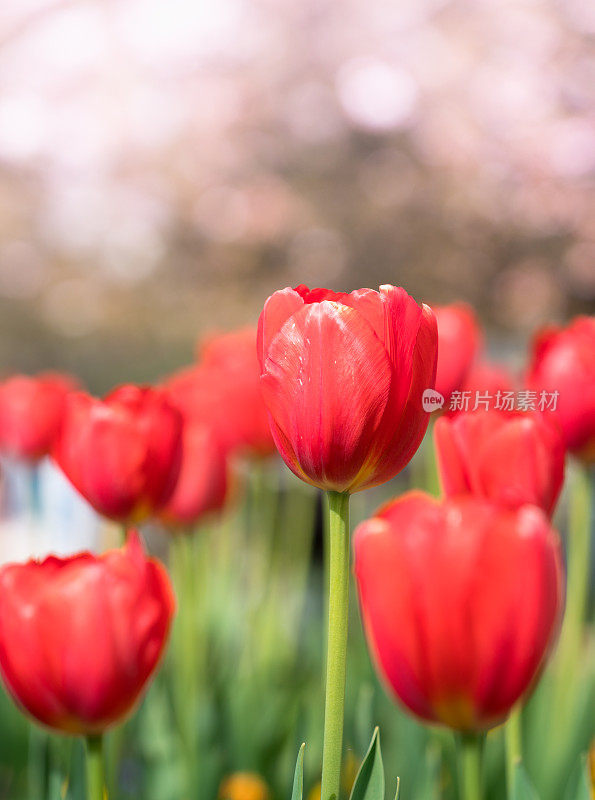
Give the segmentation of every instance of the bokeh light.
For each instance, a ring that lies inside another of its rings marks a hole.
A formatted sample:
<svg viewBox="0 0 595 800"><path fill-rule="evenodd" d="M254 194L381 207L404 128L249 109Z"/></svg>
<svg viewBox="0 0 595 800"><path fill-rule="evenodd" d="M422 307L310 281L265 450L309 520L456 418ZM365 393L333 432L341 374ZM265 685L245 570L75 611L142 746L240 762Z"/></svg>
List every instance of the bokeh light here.
<svg viewBox="0 0 595 800"><path fill-rule="evenodd" d="M294 3L265 0L222 0L213 7L184 0L109 0L8 0L0 17L0 317L4 321L0 360L3 368L34 369L48 362L77 368L100 390L112 383L118 370L100 342L120 340L120 358L134 357L141 377L154 378L155 341L176 365L188 353L199 330L253 320L265 296L279 286L303 282L349 288L386 282L401 283L421 299L444 303L461 296L475 304L495 332L527 334L535 323L589 309L594 300L595 202L595 63L592 57L593 9L579 1L510 2L446 0Z"/></svg>

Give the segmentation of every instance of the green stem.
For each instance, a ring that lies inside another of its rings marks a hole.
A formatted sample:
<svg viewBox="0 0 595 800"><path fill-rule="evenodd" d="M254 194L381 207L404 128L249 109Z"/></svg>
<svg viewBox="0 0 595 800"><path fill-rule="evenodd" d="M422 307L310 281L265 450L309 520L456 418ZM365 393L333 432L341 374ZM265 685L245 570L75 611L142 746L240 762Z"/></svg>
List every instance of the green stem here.
<svg viewBox="0 0 595 800"><path fill-rule="evenodd" d="M42 729L31 723L29 730L28 767L27 773L28 789L28 796L29 800L38 800L45 795L46 787L46 776L48 740L48 734Z"/></svg>
<svg viewBox="0 0 595 800"><path fill-rule="evenodd" d="M435 497L439 497L441 493L441 486L438 468L438 461L433 430L436 422L432 419L429 426L428 435L425 441L426 449L420 453L420 456L425 455L425 488L427 492Z"/></svg>
<svg viewBox="0 0 595 800"><path fill-rule="evenodd" d="M567 591L566 608L559 648L560 669L564 681L570 676L579 662L584 633L589 585L590 557L590 475L588 469L579 467L574 476L574 481L571 485L572 489L570 510L567 567Z"/></svg>
<svg viewBox="0 0 595 800"><path fill-rule="evenodd" d="M346 671L349 591L349 562L350 552L349 529L349 493L328 492L330 557L329 562L329 602L324 733L322 773L321 800L338 800L340 786Z"/></svg>
<svg viewBox="0 0 595 800"><path fill-rule="evenodd" d="M59 800L63 795L62 790L65 774L63 759L63 752L66 742L62 737L52 736L49 741L49 758L48 781L48 800Z"/></svg>
<svg viewBox="0 0 595 800"><path fill-rule="evenodd" d="M105 787L103 745L103 738L101 734L96 736L88 736L86 739L86 763L87 785L87 800L107 800L107 793Z"/></svg>
<svg viewBox="0 0 595 800"><path fill-rule="evenodd" d="M172 651L175 712L178 722L185 760L187 792L191 793L197 772L198 732L197 723L199 670L197 659L198 649L195 568L195 533L179 531L171 535L170 544L172 576L178 602L178 611L174 627L172 641Z"/></svg>
<svg viewBox="0 0 595 800"><path fill-rule="evenodd" d="M483 744L483 736L476 734L463 734L460 741L459 754L460 786L460 794L461 800L482 800L482 766Z"/></svg>
<svg viewBox="0 0 595 800"><path fill-rule="evenodd" d="M515 769L522 759L522 706L517 706L513 710L505 726L506 771L507 795L510 800L513 790Z"/></svg>

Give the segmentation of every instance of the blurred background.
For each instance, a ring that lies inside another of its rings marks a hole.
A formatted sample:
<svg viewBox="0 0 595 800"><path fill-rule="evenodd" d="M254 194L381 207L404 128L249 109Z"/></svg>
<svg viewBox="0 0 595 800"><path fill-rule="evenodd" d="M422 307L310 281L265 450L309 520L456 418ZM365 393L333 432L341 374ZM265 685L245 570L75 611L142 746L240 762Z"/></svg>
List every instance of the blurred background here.
<svg viewBox="0 0 595 800"><path fill-rule="evenodd" d="M595 4L580 0L0 0L0 373L63 369L76 374L90 391L101 394L119 382L150 382L193 360L198 335L255 322L266 298L277 288L304 283L345 290L394 282L427 303L471 302L487 329L490 349L518 359L535 327L595 309ZM245 493L221 520L206 525L186 563L199 565L199 631L207 653L190 753L199 753L200 797L216 798L222 778L241 768L265 776L271 791L256 800L287 797L298 744L307 738L306 785L310 800L317 800L321 745L323 609L321 501L276 463L251 465ZM353 598L346 731L346 792L376 722L380 722L390 787L400 773L406 800L454 797L453 747L439 731L429 733L396 709L379 686L367 656ZM115 800L185 800L198 778L183 760L184 716L170 699L176 671L168 661L137 716L110 738ZM559 800L593 735L593 638L565 694L549 671L526 712L527 766L543 800ZM0 560L22 558L34 550L65 552L94 543L105 533L101 522L46 462L34 484L29 473L4 470L14 504L3 523ZM36 737L0 692L0 799L42 798L25 766ZM435 479L429 443L409 470L384 488L354 498L353 523L369 515L382 499ZM489 742L488 800L503 800L503 732L495 731ZM81 752L40 758L70 763L69 800L82 797ZM155 531L151 546L164 552L167 539ZM563 712L552 724L552 691ZM566 531L567 499L563 499L561 530Z"/></svg>
<svg viewBox="0 0 595 800"><path fill-rule="evenodd" d="M460 297L476 305L494 339L521 341L537 325L592 308L595 298L595 5L581 0L302 0L298 3L276 0L3 0L0 16L0 370L72 369L96 392L123 380L149 380L190 359L197 333L255 320L267 295L280 286L302 283L348 289L388 282L402 284L419 300L444 303Z"/></svg>

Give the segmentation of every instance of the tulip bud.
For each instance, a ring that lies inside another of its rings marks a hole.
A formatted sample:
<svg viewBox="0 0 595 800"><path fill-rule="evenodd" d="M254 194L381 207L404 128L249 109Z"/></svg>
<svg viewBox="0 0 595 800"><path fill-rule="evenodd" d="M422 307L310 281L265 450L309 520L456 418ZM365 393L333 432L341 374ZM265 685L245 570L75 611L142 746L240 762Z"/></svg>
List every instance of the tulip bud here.
<svg viewBox="0 0 595 800"><path fill-rule="evenodd" d="M527 384L532 391L554 394L555 402L551 410L560 424L567 449L578 457L589 463L595 462L595 317L578 317L565 328L549 328L539 333L534 341L530 365L527 376Z"/></svg>
<svg viewBox="0 0 595 800"><path fill-rule="evenodd" d="M453 391L461 389L465 380L470 372L483 341L481 330L473 309L465 303L454 303L450 305L432 306L436 317L438 333L438 356L435 388L447 401Z"/></svg>
<svg viewBox="0 0 595 800"><path fill-rule="evenodd" d="M60 426L68 392L76 388L75 381L68 376L55 373L44 373L33 377L18 374L0 383L0 451L10 456L30 461L35 461L49 453Z"/></svg>
<svg viewBox="0 0 595 800"><path fill-rule="evenodd" d="M166 383L170 398L188 419L199 419L214 431L217 439L230 455L239 454L251 457L261 457L271 455L275 450L260 385L258 361L256 355L256 331L250 327L207 338L201 343L199 351L200 362L170 376Z"/></svg>
<svg viewBox="0 0 595 800"><path fill-rule="evenodd" d="M484 730L502 722L516 703L527 693L541 670L558 631L563 605L563 571L558 537L541 510L529 505L512 512L475 497L458 497L439 502L420 492L411 492L381 509L376 516L362 523L355 531L355 571L366 636L380 673L392 691L409 710L422 719L467 732Z"/></svg>
<svg viewBox="0 0 595 800"><path fill-rule="evenodd" d="M416 451L427 428L429 413L422 408L422 393L435 384L437 338L435 318L428 306L420 306L401 288L383 285L378 292L365 288L346 295L302 286L277 292L268 299L259 320L258 343L262 388L276 445L289 468L304 481L328 491L353 492L388 481L406 465Z"/></svg>
<svg viewBox="0 0 595 800"><path fill-rule="evenodd" d="M213 335L203 340L200 349L202 362L211 375L211 380L218 379L223 389L225 411L224 430L229 440L228 444L231 450L242 452L250 456L267 456L276 452L271 433L259 379L260 372L256 349L257 330L250 326L223 334Z"/></svg>
<svg viewBox="0 0 595 800"><path fill-rule="evenodd" d="M461 387L462 393L466 391L474 404L477 397L479 403L482 397L488 398L490 402L497 402L497 398L507 393L514 393L516 382L515 377L508 368L501 364L494 363L484 359L474 364L468 373Z"/></svg>
<svg viewBox="0 0 595 800"><path fill-rule="evenodd" d="M67 398L62 427L53 449L53 458L80 494L102 515L120 521L138 521L152 515L166 503L173 491L180 469L182 449L182 417L169 401L163 390L126 385L115 390L101 401L81 392L73 393Z"/></svg>
<svg viewBox="0 0 595 800"><path fill-rule="evenodd" d="M443 417L437 420L434 430L434 434L440 480L444 493L451 496L470 492L512 509L528 503L541 507L548 515L552 514L563 484L565 451L561 433L554 421L537 412L519 412L508 415L493 410L459 414L453 418Z"/></svg>
<svg viewBox="0 0 595 800"><path fill-rule="evenodd" d="M184 424L181 468L174 491L167 502L158 513L159 518L169 526L185 526L195 523L209 513L219 510L224 507L228 486L228 471L227 454L213 431L206 425L191 419L185 419Z"/></svg>
<svg viewBox="0 0 595 800"><path fill-rule="evenodd" d="M125 547L99 556L83 553L64 559L50 557L43 561L7 565L0 570L0 673L11 696L22 709L41 724L65 733L88 736L98 734L124 718L131 710L156 669L166 643L175 605L173 592L167 573L159 562L146 556L137 534L132 532Z"/></svg>

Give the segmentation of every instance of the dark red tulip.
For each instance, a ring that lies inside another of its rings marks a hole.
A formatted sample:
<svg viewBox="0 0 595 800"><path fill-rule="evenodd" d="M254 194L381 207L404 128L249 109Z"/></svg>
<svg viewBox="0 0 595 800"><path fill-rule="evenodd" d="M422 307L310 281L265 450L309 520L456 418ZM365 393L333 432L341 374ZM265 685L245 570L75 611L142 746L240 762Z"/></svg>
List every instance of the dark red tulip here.
<svg viewBox="0 0 595 800"><path fill-rule="evenodd" d="M565 449L559 426L539 412L519 412L507 414L492 410L458 414L454 418L443 417L437 420L434 431L438 465L443 492L448 495L472 493L513 509L527 503L540 506L548 515L552 514L563 484Z"/></svg>
<svg viewBox="0 0 595 800"><path fill-rule="evenodd" d="M180 470L182 447L182 416L169 400L165 391L125 384L100 400L79 391L68 396L62 428L54 446L53 457L74 486L101 515L120 521L137 521L155 514L168 500L172 493Z"/></svg>
<svg viewBox="0 0 595 800"><path fill-rule="evenodd" d="M437 321L438 335L438 358L435 389L446 399L445 409L448 407L448 400L453 391L461 389L465 380L470 372L482 345L483 338L479 324L472 308L464 303L454 303L450 305L432 306Z"/></svg>
<svg viewBox="0 0 595 800"><path fill-rule="evenodd" d="M546 393L546 401L552 401L552 409L561 427L567 449L579 458L591 463L595 462L595 317L577 317L565 328L550 327L540 332L534 340L527 378L528 387L540 396L542 392Z"/></svg>
<svg viewBox="0 0 595 800"><path fill-rule="evenodd" d="M12 457L30 461L35 461L49 453L60 426L67 394L76 388L75 381L69 376L56 373L43 373L36 376L16 375L0 383L0 451Z"/></svg>
<svg viewBox="0 0 595 800"><path fill-rule="evenodd" d="M195 523L210 513L222 509L226 500L228 488L228 465L227 452L209 426L198 421L188 420L184 422L182 459L180 473L173 493L158 515L168 526L183 527Z"/></svg>
<svg viewBox="0 0 595 800"><path fill-rule="evenodd" d="M355 531L355 570L366 635L380 672L388 686L408 709L424 720L467 732L484 730L502 722L519 699L531 688L544 664L558 630L563 606L564 582L559 540L542 510L526 505L515 512L471 496L448 499L440 502L420 492L412 492L384 507L377 515L361 524Z"/></svg>
<svg viewBox="0 0 595 800"><path fill-rule="evenodd" d="M299 477L321 489L352 492L382 483L397 474L415 454L427 427L429 415L422 407L422 392L435 384L437 337L434 315L427 305L419 306L403 289L386 285L378 291L363 289L347 294L303 287L275 292L267 301L259 321L258 347L263 391L275 442L288 467Z"/></svg>
<svg viewBox="0 0 595 800"><path fill-rule="evenodd" d="M124 548L108 552L101 556L83 553L65 559L50 557L43 561L6 565L0 571L0 670L7 689L19 706L41 724L65 733L87 735L100 733L130 712L155 670L165 647L175 606L173 591L166 572L160 563L146 556L137 535L133 532Z"/></svg>

